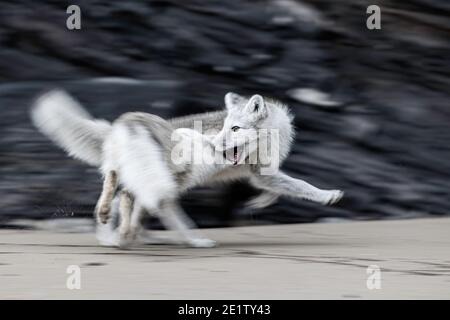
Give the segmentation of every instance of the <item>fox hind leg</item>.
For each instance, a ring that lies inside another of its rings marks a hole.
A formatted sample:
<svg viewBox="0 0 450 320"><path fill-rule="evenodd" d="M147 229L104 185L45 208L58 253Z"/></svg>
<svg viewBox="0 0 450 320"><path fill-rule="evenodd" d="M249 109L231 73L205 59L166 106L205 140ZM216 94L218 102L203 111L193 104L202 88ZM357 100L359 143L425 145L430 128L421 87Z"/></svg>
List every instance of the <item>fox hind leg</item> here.
<svg viewBox="0 0 450 320"><path fill-rule="evenodd" d="M130 225L129 230L131 240L135 240L138 236L142 229L143 231L142 221L145 211L143 207L135 200L134 202L133 209L131 215Z"/></svg>
<svg viewBox="0 0 450 320"><path fill-rule="evenodd" d="M162 223L167 229L177 231L182 241L190 246L199 248L212 247L216 245L215 241L202 237L199 233L194 230L195 226L194 222L187 216L175 200L162 200L159 208L150 208L144 209L136 200L130 192L126 190L122 190L120 194L120 203L119 208L120 216L119 235L118 246L121 248L126 248L136 240L142 228L141 221L146 210L158 215ZM164 239L160 239L159 243L163 243ZM172 241L167 242L172 244Z"/></svg>
<svg viewBox="0 0 450 320"><path fill-rule="evenodd" d="M120 191L120 202L119 206L120 222L118 229L119 235L119 247L127 247L133 240L131 233L131 223L133 208L135 204L134 199L131 193L125 189Z"/></svg>
<svg viewBox="0 0 450 320"><path fill-rule="evenodd" d="M95 209L95 214L98 222L105 224L107 223L111 209L111 204L113 200L118 184L118 180L116 171L112 170L106 174L103 184L102 192Z"/></svg>
<svg viewBox="0 0 450 320"><path fill-rule="evenodd" d="M176 230L182 238L182 241L192 247L199 248L208 248L216 246L216 242L212 240L202 237L199 233L192 229L195 225L193 221L187 216L179 205L176 200L162 200L158 213L162 223L167 229Z"/></svg>

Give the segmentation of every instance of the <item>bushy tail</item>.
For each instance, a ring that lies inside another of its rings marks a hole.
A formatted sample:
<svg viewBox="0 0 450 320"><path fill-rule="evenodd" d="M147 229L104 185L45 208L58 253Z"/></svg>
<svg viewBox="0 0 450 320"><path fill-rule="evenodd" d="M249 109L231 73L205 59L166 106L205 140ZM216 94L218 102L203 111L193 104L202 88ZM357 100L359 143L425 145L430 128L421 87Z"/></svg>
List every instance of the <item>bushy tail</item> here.
<svg viewBox="0 0 450 320"><path fill-rule="evenodd" d="M65 150L72 156L94 166L100 166L102 161L102 146L105 139L111 129L111 124L106 121L93 119L81 105L64 91L60 90L53 90L41 96L37 99L31 109L31 117L34 124L40 131Z"/></svg>

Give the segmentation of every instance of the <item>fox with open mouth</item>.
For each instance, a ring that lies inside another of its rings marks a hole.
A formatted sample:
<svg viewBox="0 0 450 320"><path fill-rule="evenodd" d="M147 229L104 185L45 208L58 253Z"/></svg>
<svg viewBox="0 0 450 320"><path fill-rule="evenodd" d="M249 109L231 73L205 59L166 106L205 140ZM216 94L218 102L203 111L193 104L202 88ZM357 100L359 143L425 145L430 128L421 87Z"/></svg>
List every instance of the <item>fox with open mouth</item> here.
<svg viewBox="0 0 450 320"><path fill-rule="evenodd" d="M141 220L145 212L156 215L167 228L177 230L183 242L195 247L210 247L215 245L214 241L203 237L193 229L194 224L183 211L178 203L179 196L196 186L243 179L262 192L246 204L253 208L263 208L275 202L279 196L297 197L327 205L336 203L342 198L343 192L339 190L322 190L302 180L288 176L278 168L289 154L294 135L293 118L287 107L279 102L255 95L249 98L230 92L225 95L225 110L182 117L166 120L151 114L139 112L125 113L112 123L92 118L77 101L61 90L53 90L37 99L31 110L32 120L39 130L74 157L100 169L104 178L103 189L96 208L97 219L100 225L111 220L112 204L115 197L119 198L120 223L114 245L127 246L132 244L141 228ZM186 150L176 150L181 146L198 145L192 150L201 150L202 155L215 161L193 161L188 157L179 156Z"/></svg>

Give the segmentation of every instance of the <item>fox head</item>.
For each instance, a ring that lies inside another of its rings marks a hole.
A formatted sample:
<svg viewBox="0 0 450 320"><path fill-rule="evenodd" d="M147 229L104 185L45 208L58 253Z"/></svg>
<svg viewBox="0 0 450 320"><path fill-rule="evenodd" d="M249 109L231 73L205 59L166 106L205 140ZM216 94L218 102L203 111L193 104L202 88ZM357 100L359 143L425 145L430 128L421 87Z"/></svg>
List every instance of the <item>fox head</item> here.
<svg viewBox="0 0 450 320"><path fill-rule="evenodd" d="M248 99L237 94L229 92L225 96L225 103L228 113L222 129L213 140L217 151L222 151L224 156L227 161L234 165L244 163L246 159L256 152L258 147L258 130L268 116L269 111L263 97L259 95L254 95Z"/></svg>

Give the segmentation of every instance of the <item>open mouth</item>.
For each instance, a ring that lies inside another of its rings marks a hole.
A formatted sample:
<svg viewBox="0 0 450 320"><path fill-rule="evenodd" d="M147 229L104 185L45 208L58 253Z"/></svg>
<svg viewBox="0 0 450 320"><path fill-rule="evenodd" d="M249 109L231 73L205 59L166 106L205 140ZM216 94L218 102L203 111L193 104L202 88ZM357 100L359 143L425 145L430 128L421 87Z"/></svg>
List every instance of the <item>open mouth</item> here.
<svg viewBox="0 0 450 320"><path fill-rule="evenodd" d="M223 151L223 157L234 165L237 165L240 159L240 154L237 146L234 147Z"/></svg>

